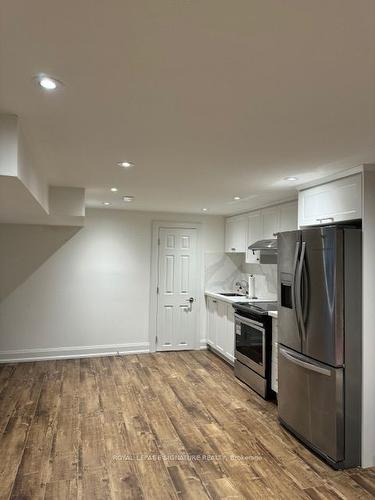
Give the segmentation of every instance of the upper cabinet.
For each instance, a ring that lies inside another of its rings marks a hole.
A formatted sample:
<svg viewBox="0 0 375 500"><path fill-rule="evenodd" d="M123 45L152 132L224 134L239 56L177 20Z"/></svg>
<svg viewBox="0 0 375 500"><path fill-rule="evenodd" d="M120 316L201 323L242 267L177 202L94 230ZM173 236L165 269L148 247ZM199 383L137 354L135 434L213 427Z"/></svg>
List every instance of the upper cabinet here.
<svg viewBox="0 0 375 500"><path fill-rule="evenodd" d="M262 216L261 211L256 211L248 214L248 229L247 233L246 256L246 263L258 263L259 259L258 252L253 252L247 248L251 243L263 239L263 220Z"/></svg>
<svg viewBox="0 0 375 500"><path fill-rule="evenodd" d="M347 221L362 218L362 199L361 195L362 191L361 184L362 178L361 174L356 174L351 176L300 191L299 195L298 218L299 226L305 226L318 225L335 222Z"/></svg>
<svg viewBox="0 0 375 500"><path fill-rule="evenodd" d="M298 227L298 204L296 200L295 202L287 203L280 206L280 221L279 232L282 232L296 230Z"/></svg>
<svg viewBox="0 0 375 500"><path fill-rule="evenodd" d="M247 215L240 215L242 216L237 216L226 219L225 236L225 252L232 253L246 253L247 233Z"/></svg>
<svg viewBox="0 0 375 500"><path fill-rule="evenodd" d="M259 252L248 251L248 246L257 241L263 239L271 239L276 238L278 232L293 230L297 229L297 202L295 201L251 212L247 214L226 219L225 250L228 253L241 252L246 252L246 263L255 263L259 262Z"/></svg>
<svg viewBox="0 0 375 500"><path fill-rule="evenodd" d="M276 238L279 231L280 223L280 205L275 207L267 208L261 211L263 222L263 235L262 239L272 239Z"/></svg>

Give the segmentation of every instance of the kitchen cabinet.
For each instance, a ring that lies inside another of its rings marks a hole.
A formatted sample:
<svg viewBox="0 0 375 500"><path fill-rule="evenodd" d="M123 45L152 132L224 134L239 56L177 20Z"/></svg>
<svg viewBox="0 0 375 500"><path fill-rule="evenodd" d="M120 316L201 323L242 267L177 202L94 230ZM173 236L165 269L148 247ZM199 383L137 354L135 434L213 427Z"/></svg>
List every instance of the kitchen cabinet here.
<svg viewBox="0 0 375 500"><path fill-rule="evenodd" d="M276 207L268 208L261 211L262 215L263 223L263 239L272 239L276 238L279 231L280 221L280 209L277 205Z"/></svg>
<svg viewBox="0 0 375 500"><path fill-rule="evenodd" d="M216 328L217 308L217 300L207 296L207 344L214 346L216 345Z"/></svg>
<svg viewBox="0 0 375 500"><path fill-rule="evenodd" d="M280 223L278 232L282 232L296 230L298 227L298 203L299 202L296 201L280 205Z"/></svg>
<svg viewBox="0 0 375 500"><path fill-rule="evenodd" d="M298 216L299 226L309 226L335 222L348 221L362 218L362 177L360 173L300 191L299 195Z"/></svg>
<svg viewBox="0 0 375 500"><path fill-rule="evenodd" d="M224 301L218 300L211 297L207 297L207 344L218 354L228 361L232 363L234 362L234 310L231 304Z"/></svg>
<svg viewBox="0 0 375 500"><path fill-rule="evenodd" d="M215 325L216 333L216 343L215 347L219 353L224 354L224 349L225 339L227 332L226 325L227 327L227 312L228 304L223 301L217 301L217 306L216 327Z"/></svg>
<svg viewBox="0 0 375 500"><path fill-rule="evenodd" d="M248 213L248 219L247 242L246 247L259 240L266 239L272 239L276 238L278 232L294 230L298 229L298 206L296 201L293 201L257 211ZM246 256L246 263L259 263L259 252L254 252L247 249Z"/></svg>
<svg viewBox="0 0 375 500"><path fill-rule="evenodd" d="M225 252L230 253L246 253L247 233L247 216L236 216L226 219L225 234Z"/></svg>
<svg viewBox="0 0 375 500"><path fill-rule="evenodd" d="M226 218L225 237L225 252L230 253L246 253L246 263L259 263L259 252L248 251L248 246L259 240L266 239L274 239L279 232L294 230L298 229L298 207L297 202L290 202L251 212L244 215Z"/></svg>
<svg viewBox="0 0 375 500"><path fill-rule="evenodd" d="M226 328L226 333L225 338L223 344L223 353L226 358L232 362L234 362L234 341L235 343L234 336L234 309L231 304L227 304Z"/></svg>
<svg viewBox="0 0 375 500"><path fill-rule="evenodd" d="M248 250L248 246L253 243L263 238L263 222L261 212L257 211L258 212L252 212L248 214L248 229L247 234L246 257L246 263L259 263L259 252L255 252L251 250Z"/></svg>

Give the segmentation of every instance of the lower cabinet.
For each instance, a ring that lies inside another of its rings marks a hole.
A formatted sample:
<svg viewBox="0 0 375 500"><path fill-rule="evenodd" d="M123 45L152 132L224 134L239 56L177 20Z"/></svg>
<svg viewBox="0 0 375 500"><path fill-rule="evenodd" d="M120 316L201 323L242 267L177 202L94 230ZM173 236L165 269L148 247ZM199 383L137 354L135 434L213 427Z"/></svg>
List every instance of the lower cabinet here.
<svg viewBox="0 0 375 500"><path fill-rule="evenodd" d="M218 301L210 297L207 297L207 344L210 346L216 346L216 323L217 313Z"/></svg>
<svg viewBox="0 0 375 500"><path fill-rule="evenodd" d="M218 300L211 297L207 297L207 344L223 357L232 363L234 362L234 310L231 304L224 301Z"/></svg>

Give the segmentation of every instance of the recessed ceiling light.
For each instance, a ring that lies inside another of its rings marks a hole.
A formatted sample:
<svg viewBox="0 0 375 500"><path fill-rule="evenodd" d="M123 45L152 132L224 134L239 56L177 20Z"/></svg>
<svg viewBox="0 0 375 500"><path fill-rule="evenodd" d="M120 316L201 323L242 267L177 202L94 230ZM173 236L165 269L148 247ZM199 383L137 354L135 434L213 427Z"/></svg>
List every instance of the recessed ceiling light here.
<svg viewBox="0 0 375 500"><path fill-rule="evenodd" d="M283 179L286 181L297 181L298 179L297 177L293 176L288 176Z"/></svg>
<svg viewBox="0 0 375 500"><path fill-rule="evenodd" d="M103 205L108 206L112 205L108 202L103 202Z"/></svg>
<svg viewBox="0 0 375 500"><path fill-rule="evenodd" d="M48 90L54 90L57 88L58 84L58 82L54 79L50 77L46 76L39 76L38 78L39 84L43 89Z"/></svg>
<svg viewBox="0 0 375 500"><path fill-rule="evenodd" d="M208 208L202 208L203 213L204 212L207 212L208 210Z"/></svg>
<svg viewBox="0 0 375 500"><path fill-rule="evenodd" d="M110 190L113 192L117 192L118 190L118 188L114 187L113 186Z"/></svg>
<svg viewBox="0 0 375 500"><path fill-rule="evenodd" d="M123 197L123 201L126 202L130 202L134 201L134 196L128 195L124 196Z"/></svg>
<svg viewBox="0 0 375 500"><path fill-rule="evenodd" d="M233 199L237 201L241 199L239 196L234 196L234 198Z"/></svg>
<svg viewBox="0 0 375 500"><path fill-rule="evenodd" d="M135 165L131 162L127 161L119 161L121 162L117 162L117 165L124 168L129 168L134 166Z"/></svg>

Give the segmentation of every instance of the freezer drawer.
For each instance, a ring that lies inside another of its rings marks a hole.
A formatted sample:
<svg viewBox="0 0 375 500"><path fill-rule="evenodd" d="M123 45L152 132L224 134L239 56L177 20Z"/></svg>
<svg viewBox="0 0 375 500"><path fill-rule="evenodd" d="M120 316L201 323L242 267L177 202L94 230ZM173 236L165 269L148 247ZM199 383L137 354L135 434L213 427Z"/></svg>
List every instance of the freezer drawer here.
<svg viewBox="0 0 375 500"><path fill-rule="evenodd" d="M344 409L343 368L333 368L313 360L279 345L279 355L278 406L279 416L282 421L303 440L317 451L334 461L338 462L344 459Z"/></svg>

